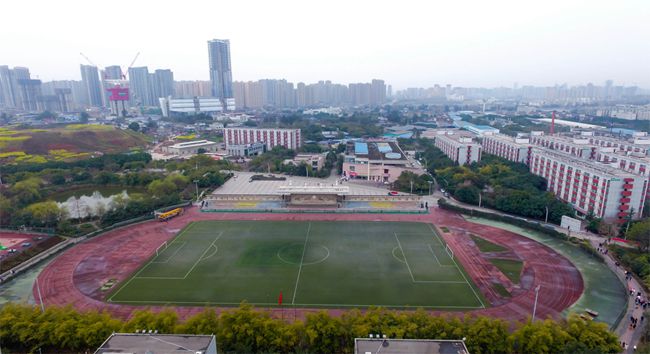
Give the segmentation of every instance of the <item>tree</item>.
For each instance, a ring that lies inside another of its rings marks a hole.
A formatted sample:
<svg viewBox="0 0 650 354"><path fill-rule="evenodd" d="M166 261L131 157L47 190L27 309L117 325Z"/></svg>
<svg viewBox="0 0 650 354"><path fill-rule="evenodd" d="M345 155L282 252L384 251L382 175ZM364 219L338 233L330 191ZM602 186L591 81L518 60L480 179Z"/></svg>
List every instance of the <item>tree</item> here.
<svg viewBox="0 0 650 354"><path fill-rule="evenodd" d="M177 189L176 185L172 182L167 180L154 180L149 184L147 188L148 192L152 194L155 197L160 197L168 195L175 193Z"/></svg>
<svg viewBox="0 0 650 354"><path fill-rule="evenodd" d="M647 251L650 246L650 218L647 218L640 221L633 223L629 230L627 231L625 235L627 239L633 240L638 242L641 250Z"/></svg>
<svg viewBox="0 0 650 354"><path fill-rule="evenodd" d="M32 204L25 208L25 211L29 216L36 226L54 226L64 215L64 213L58 206L55 201L46 201Z"/></svg>
<svg viewBox="0 0 650 354"><path fill-rule="evenodd" d="M79 122L84 124L88 123L90 115L86 112L81 112L79 118Z"/></svg>
<svg viewBox="0 0 650 354"><path fill-rule="evenodd" d="M137 132L140 130L140 126L137 122L133 122L128 125L128 127L129 129L134 131Z"/></svg>

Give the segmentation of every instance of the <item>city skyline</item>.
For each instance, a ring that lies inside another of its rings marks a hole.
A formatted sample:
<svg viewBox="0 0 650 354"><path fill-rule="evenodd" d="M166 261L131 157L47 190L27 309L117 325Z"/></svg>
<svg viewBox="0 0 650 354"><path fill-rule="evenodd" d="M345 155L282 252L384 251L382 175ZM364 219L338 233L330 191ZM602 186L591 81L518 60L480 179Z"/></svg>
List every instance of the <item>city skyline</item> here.
<svg viewBox="0 0 650 354"><path fill-rule="evenodd" d="M41 26L19 26L20 16L11 17L0 24L0 33L7 34L3 41L3 65L30 67L33 76L43 81L79 79L78 64L87 64L78 53L83 52L100 67L119 64L125 70L135 53L142 52L134 66L171 68L178 80L208 80L209 76L205 54L205 42L213 38L227 38L232 44L232 81L247 81L268 78L299 82L330 80L334 82L366 82L380 77L397 90L413 87L429 87L435 84L478 87L512 87L515 82L520 85L551 86L557 84L599 84L609 79L621 85L650 88L650 78L645 63L650 62L650 49L643 45L643 33L650 33L650 4L639 0L617 4L551 1L533 8L513 1L430 4L412 1L396 8L387 2L313 3L286 2L214 5L202 2L199 6L166 6L165 2L156 7L154 16L140 16L136 30L131 26L110 25L110 17L97 5L71 1L70 8L84 8L84 16L78 11L61 12L58 4L37 0L7 3L6 10L12 13L30 13L30 20L48 27L48 31L35 31ZM125 5L133 13L152 13L148 5L117 0L115 6ZM155 28L155 32L138 32L137 28ZM213 13L229 14L213 21ZM39 53L48 52L47 61ZM164 17L166 26L159 26Z"/></svg>

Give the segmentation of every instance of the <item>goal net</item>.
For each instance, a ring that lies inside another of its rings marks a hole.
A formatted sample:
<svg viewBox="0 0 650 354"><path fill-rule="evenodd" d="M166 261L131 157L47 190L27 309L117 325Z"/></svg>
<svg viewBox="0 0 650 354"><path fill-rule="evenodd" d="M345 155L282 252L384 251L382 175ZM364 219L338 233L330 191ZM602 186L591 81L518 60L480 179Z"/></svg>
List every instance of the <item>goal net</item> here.
<svg viewBox="0 0 650 354"><path fill-rule="evenodd" d="M164 241L156 250L156 256L157 256L163 251L167 248L168 244L167 241Z"/></svg>

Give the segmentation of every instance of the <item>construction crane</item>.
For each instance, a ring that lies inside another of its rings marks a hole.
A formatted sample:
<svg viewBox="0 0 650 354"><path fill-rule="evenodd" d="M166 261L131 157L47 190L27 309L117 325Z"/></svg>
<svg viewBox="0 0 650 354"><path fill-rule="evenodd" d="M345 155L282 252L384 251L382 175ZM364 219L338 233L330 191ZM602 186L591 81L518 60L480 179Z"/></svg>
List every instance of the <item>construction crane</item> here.
<svg viewBox="0 0 650 354"><path fill-rule="evenodd" d="M89 64L93 66L98 67L98 66L91 61L86 55L83 54L85 53L80 52L80 54Z"/></svg>
<svg viewBox="0 0 650 354"><path fill-rule="evenodd" d="M124 80L125 78L126 80L126 76L128 73L128 71L135 63L140 54L140 52L137 52L137 53L130 64L123 73L122 75Z"/></svg>

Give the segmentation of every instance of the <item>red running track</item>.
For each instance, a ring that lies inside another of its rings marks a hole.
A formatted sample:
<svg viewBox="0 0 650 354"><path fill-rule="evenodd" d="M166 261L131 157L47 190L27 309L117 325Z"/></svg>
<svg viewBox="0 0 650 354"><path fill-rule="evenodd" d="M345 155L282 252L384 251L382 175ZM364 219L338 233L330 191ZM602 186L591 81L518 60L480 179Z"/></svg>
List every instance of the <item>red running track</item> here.
<svg viewBox="0 0 650 354"><path fill-rule="evenodd" d="M451 232L441 234L467 272L493 306L485 309L469 311L470 314L503 318L509 321L523 321L531 315L535 294L534 287L541 285L537 314L538 318L552 317L559 318L562 311L574 303L580 296L583 290L583 280L578 270L565 258L546 246L520 235L493 227L466 222L460 215L435 208L428 214L299 214L277 213L202 213L193 207L183 215L166 222L150 221L110 231L98 237L87 240L62 253L43 270L38 277L43 303L47 306L62 306L71 305L80 311L97 310L106 310L120 318L128 318L135 310L147 308L158 311L164 308L159 306L142 306L111 304L103 301L103 294L98 290L110 279L116 279L119 283L129 278L133 272L155 253L155 249L164 241L171 239L189 222L199 220L285 220L308 221L404 221L432 223L439 227L446 226ZM466 241L470 232L496 243L507 246L516 257L524 260L524 269L520 286L512 292L513 296L506 302L498 300L490 284L495 274L481 257L476 257ZM303 318L306 313L322 310L305 308L285 310L271 308L275 316L286 318ZM182 307L175 308L182 319L203 311L203 307ZM327 310L334 315L342 313L343 309ZM437 314L445 313L456 315L464 313L432 311ZM33 291L38 302L39 297L35 284ZM215 308L219 311L230 308Z"/></svg>

